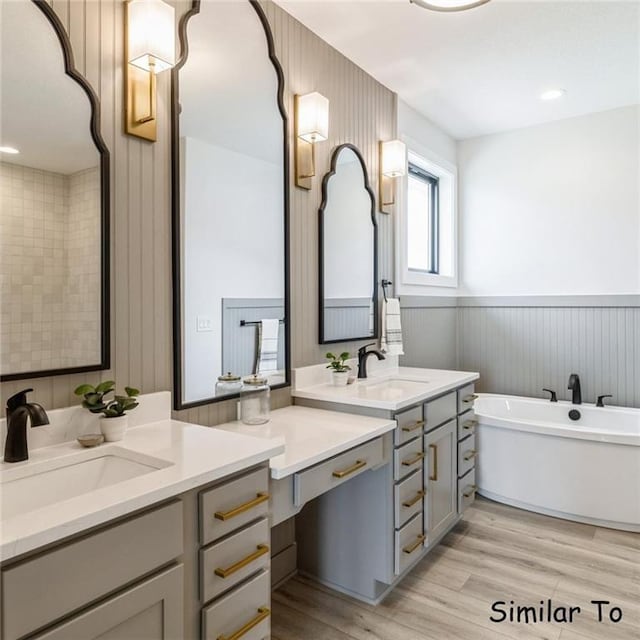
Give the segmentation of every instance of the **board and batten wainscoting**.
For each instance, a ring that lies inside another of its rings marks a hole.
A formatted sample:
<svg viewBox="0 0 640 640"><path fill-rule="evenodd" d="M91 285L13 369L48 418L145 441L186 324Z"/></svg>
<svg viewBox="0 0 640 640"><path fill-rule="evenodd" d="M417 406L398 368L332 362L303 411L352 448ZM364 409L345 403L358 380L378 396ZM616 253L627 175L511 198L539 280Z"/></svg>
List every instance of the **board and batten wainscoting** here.
<svg viewBox="0 0 640 640"><path fill-rule="evenodd" d="M132 384L146 393L172 389L171 264L170 74L158 75L158 141L152 144L123 134L123 4L121 0L52 0L51 4L69 34L76 66L95 90L101 103L101 130L111 157L112 283L112 369L107 371L1 383L1 394L4 399L23 388L34 387L33 399L49 409L78 403L73 391L81 382L115 378L119 385ZM285 97L290 124L290 151L293 140L293 95L317 90L330 99L330 138L316 147L317 174L311 192L295 188L291 171L291 219L290 238L292 367L298 367L322 361L326 349L319 345L317 312L318 262L317 222L322 174L328 169L331 150L341 143L351 142L360 149L366 161L373 188L377 193L378 142L396 137L397 96L270 1L261 2L273 32L276 52L286 76ZM232 400L175 413L175 417L195 423L213 425L236 419L236 401ZM380 277L390 277L393 261L393 216L378 215ZM291 403L288 389L280 389L271 394L274 409ZM175 3L178 18L191 6L191 1L179 0ZM360 343L344 343L345 350L354 351Z"/></svg>
<svg viewBox="0 0 640 640"><path fill-rule="evenodd" d="M408 297L402 300L402 318L407 356L402 359L403 366L449 367L480 372L479 391L532 397L543 397L542 387L555 389L561 399L568 398L567 381L571 372L580 374L584 402L594 402L597 395L612 393L612 405L640 407L640 295L594 295L590 296L545 296L426 298L422 301Z"/></svg>

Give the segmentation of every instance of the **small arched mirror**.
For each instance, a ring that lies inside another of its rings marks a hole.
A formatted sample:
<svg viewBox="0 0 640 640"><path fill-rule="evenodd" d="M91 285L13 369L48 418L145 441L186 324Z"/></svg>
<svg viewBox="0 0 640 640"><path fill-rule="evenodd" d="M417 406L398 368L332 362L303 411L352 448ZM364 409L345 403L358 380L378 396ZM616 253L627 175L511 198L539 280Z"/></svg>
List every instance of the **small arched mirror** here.
<svg viewBox="0 0 640 640"><path fill-rule="evenodd" d="M322 202L319 212L320 299L319 340L321 344L378 337L377 290L377 228L374 194L370 186L365 162L359 150L351 144L342 144L332 153L331 168L324 178L322 185Z"/></svg>
<svg viewBox="0 0 640 640"><path fill-rule="evenodd" d="M3 314L0 347L0 373L3 381L104 369L109 367L109 328L108 231L109 154L99 132L99 104L95 92L74 67L69 38L55 11L43 0L17 0L0 3L0 62L1 66L0 133L0 178L2 185L0 204L0 305Z"/></svg>

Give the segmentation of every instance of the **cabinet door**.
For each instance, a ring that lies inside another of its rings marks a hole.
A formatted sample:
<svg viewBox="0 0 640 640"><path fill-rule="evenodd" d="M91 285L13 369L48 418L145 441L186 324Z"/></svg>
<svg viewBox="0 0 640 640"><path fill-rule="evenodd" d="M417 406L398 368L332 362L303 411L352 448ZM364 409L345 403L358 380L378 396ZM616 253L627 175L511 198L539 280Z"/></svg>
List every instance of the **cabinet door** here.
<svg viewBox="0 0 640 640"><path fill-rule="evenodd" d="M457 513L456 501L457 491L456 455L457 451L456 421L454 419L424 436L425 451L425 484L427 488L425 521L428 544L432 544L455 520Z"/></svg>
<svg viewBox="0 0 640 640"><path fill-rule="evenodd" d="M62 623L49 631L33 636L33 640L114 640L134 639L139 640L180 640L184 634L183 607L183 567L179 565L127 590L97 606Z"/></svg>

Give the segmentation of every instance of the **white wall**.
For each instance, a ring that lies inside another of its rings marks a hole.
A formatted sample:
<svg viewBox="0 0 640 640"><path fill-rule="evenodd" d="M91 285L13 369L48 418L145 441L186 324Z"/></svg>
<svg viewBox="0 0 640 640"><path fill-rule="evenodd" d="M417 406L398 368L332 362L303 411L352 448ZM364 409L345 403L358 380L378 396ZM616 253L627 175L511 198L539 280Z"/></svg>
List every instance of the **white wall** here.
<svg viewBox="0 0 640 640"><path fill-rule="evenodd" d="M460 295L615 294L640 292L639 106L632 106L460 142L458 147L460 243L459 247Z"/></svg>

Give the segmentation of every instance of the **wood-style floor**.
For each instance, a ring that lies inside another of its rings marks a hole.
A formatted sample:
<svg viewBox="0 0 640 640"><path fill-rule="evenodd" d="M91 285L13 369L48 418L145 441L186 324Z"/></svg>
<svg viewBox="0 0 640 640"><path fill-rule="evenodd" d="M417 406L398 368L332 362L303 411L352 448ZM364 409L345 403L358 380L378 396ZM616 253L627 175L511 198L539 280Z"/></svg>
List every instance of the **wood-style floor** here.
<svg viewBox="0 0 640 640"><path fill-rule="evenodd" d="M488 640L514 639L559 640L640 640L640 534L623 532L551 518L480 499L466 513L464 518L428 556L418 564L382 604L375 607L354 600L300 577L293 578L273 594L272 638L279 640ZM534 605L550 597L554 604L583 608L572 624L552 623L493 623L489 620L492 602L514 600L517 605ZM624 611L620 623L598 623L592 600L609 600Z"/></svg>

